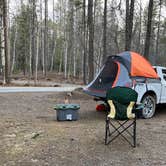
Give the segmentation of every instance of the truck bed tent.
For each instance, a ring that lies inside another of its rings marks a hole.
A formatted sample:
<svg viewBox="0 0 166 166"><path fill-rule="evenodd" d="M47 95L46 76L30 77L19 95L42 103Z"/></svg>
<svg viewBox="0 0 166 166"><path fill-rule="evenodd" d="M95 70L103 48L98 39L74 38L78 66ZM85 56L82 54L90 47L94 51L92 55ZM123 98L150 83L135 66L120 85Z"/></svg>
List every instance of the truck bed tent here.
<svg viewBox="0 0 166 166"><path fill-rule="evenodd" d="M121 86L131 87L132 85L132 78L135 77L155 78L159 78L157 74L151 65L144 57L137 53L126 51L128 52L123 52L117 55L108 57L105 63L96 77L91 83L84 88L84 92L90 95L100 97L105 97L106 91L112 87Z"/></svg>

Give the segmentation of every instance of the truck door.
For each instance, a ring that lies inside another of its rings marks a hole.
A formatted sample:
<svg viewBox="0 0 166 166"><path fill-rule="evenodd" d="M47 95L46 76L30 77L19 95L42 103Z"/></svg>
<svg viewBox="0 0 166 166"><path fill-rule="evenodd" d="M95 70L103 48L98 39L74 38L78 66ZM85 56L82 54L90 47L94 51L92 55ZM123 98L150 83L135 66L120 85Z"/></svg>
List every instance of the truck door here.
<svg viewBox="0 0 166 166"><path fill-rule="evenodd" d="M161 78L162 87L161 94L161 98L160 103L166 103L166 69L161 69L162 73Z"/></svg>

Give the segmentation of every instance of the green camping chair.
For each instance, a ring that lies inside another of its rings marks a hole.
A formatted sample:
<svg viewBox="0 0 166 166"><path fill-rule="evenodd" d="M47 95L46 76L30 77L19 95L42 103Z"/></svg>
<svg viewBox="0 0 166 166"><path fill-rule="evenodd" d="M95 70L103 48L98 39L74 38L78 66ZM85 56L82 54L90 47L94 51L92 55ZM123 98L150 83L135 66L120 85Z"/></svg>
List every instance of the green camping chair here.
<svg viewBox="0 0 166 166"><path fill-rule="evenodd" d="M137 112L140 111L141 111L141 107L135 108L136 103L138 95L136 91L129 88L123 87L116 87L107 91L106 96L106 102L108 106L108 113L106 119L105 138L105 143L106 145L113 141L114 140L119 136L121 135L131 146L135 147L136 145L136 124ZM129 135L130 139L128 137Z"/></svg>

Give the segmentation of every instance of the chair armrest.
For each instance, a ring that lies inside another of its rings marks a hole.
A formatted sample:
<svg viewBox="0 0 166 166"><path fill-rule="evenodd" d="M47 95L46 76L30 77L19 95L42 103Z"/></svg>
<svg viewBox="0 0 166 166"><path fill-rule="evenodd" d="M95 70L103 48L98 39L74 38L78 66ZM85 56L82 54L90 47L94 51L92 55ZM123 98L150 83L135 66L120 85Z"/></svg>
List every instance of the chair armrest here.
<svg viewBox="0 0 166 166"><path fill-rule="evenodd" d="M139 110L144 108L144 105L142 104L136 104L136 108L134 109Z"/></svg>
<svg viewBox="0 0 166 166"><path fill-rule="evenodd" d="M135 114L137 118L143 118L143 113L142 112L144 111L142 111L144 107L144 105L142 104L137 104L133 110L133 111Z"/></svg>

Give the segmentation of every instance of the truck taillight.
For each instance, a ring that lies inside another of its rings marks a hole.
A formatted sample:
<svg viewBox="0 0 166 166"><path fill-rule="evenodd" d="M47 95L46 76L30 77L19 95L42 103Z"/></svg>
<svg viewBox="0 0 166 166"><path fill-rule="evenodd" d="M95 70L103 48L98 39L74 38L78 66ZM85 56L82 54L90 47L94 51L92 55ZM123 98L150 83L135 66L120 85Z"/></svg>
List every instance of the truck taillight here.
<svg viewBox="0 0 166 166"><path fill-rule="evenodd" d="M137 82L135 81L137 80L132 80L132 87L135 87Z"/></svg>
<svg viewBox="0 0 166 166"><path fill-rule="evenodd" d="M125 85L125 87L131 88L133 84L131 83L133 82L127 82Z"/></svg>

